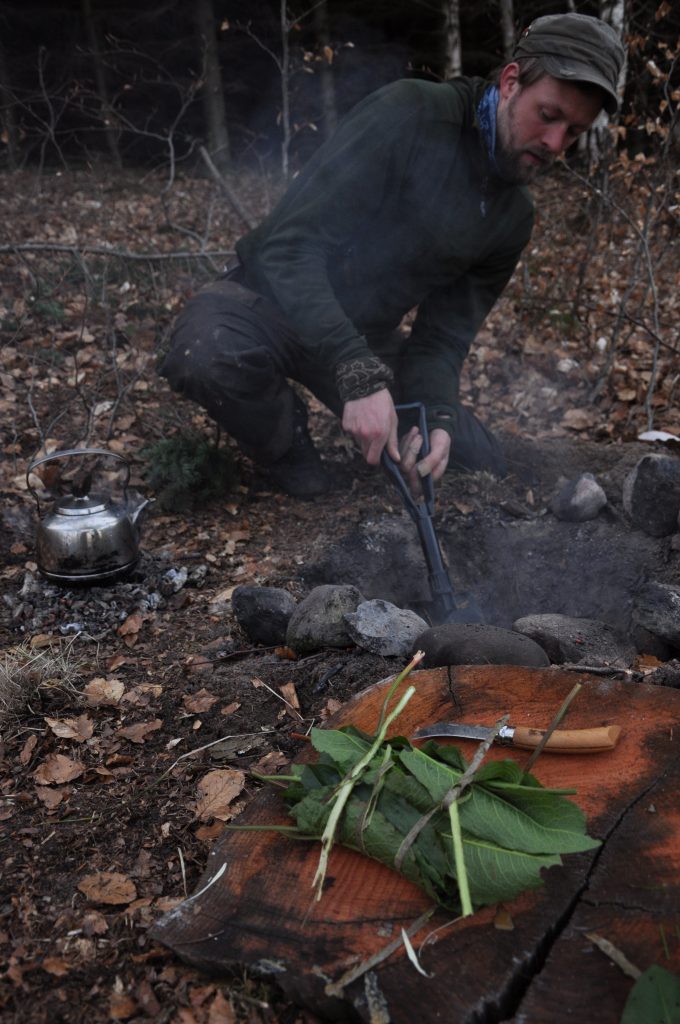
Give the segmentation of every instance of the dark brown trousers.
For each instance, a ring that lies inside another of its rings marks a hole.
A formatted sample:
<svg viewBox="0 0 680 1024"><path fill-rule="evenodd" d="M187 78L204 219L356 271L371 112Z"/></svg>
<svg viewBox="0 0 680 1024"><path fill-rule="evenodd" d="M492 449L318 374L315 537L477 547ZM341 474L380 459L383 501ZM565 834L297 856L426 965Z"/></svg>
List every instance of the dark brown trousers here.
<svg viewBox="0 0 680 1024"><path fill-rule="evenodd" d="M292 444L293 412L297 399L289 381L300 382L339 417L343 411L331 368L315 359L303 348L282 312L269 301L242 285L241 267L237 267L205 287L189 301L174 325L169 351L161 363L160 372L174 390L199 404L239 445L246 454L265 464L281 457ZM457 403L451 468L489 471L501 476L506 472L505 460L496 438L468 409ZM381 338L380 355L395 372L394 399L399 403L399 359L405 340L396 331L387 342Z"/></svg>

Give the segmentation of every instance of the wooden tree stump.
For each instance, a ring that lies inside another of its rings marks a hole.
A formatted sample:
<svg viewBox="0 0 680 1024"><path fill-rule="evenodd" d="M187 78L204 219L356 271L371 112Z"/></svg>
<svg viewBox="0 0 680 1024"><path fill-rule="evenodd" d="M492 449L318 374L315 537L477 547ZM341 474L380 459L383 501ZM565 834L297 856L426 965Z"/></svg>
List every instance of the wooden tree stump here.
<svg viewBox="0 0 680 1024"><path fill-rule="evenodd" d="M680 939L678 930L680 833L678 738L673 733L680 719L680 692L553 668L469 666L413 672L417 692L395 725L392 733L410 735L419 725L445 719L490 725L509 712L511 723L546 728L576 681L585 683L563 726L573 728L619 724L623 734L614 752L586 755L542 754L533 771L543 784L576 788L575 800L587 815L589 833L603 841L601 849L565 857L563 866L544 872L545 885L499 908L489 907L458 921L439 909L411 940L415 949L431 934L419 958L430 977L421 976L408 960L404 946L343 985L348 973L379 953L432 906L424 893L391 870L340 846L332 850L324 898L315 903L311 883L319 859L319 843L293 840L273 832L227 832L215 847L195 894L157 922L151 934L187 962L214 973L242 967L276 981L291 998L327 1019L406 1024L435 1022L488 1024L510 1020L531 1024L592 1021L617 1024L632 983L586 936L591 930L614 943L642 970L655 963L680 972ZM351 723L372 733L390 680L382 681L355 697L328 724L329 728ZM291 823L278 793L263 788L239 818L237 824ZM488 756L527 762L529 754L495 746ZM456 741L469 758L477 745Z"/></svg>

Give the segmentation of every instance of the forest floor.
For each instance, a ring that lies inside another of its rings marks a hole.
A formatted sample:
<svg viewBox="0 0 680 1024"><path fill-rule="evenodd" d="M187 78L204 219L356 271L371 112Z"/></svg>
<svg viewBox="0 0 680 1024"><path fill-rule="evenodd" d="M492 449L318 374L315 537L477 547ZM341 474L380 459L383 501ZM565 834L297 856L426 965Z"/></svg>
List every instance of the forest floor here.
<svg viewBox="0 0 680 1024"><path fill-rule="evenodd" d="M215 981L187 967L147 937L152 922L192 891L226 823L258 789L248 772L283 765L299 749L292 735L324 719L351 694L402 666L355 650L337 670L338 652L328 651L294 659L287 650L257 649L240 631L229 609L231 591L242 582L284 586L297 597L305 592L304 567L310 555L365 519L396 510L395 494L357 455L331 416L313 402L312 431L335 481L329 496L306 503L271 492L249 463L234 452L241 480L227 498L185 511L152 506L142 514L142 565L130 580L89 589L60 589L37 576L33 540L37 513L26 483L26 466L36 454L83 445L105 446L131 460L133 490L151 497L142 450L162 439L190 429L212 437L215 430L199 410L175 398L154 370L173 318L186 298L221 265L221 258L171 258L172 253L229 250L243 227L210 181L186 176L169 185L160 177L82 172L4 175L0 199L7 246L35 243L36 249L0 250L0 314L2 581L0 686L3 892L0 908L0 1014L3 1022L169 1021L184 1024L258 1021L300 1024L313 1019L269 986L244 974ZM530 493L519 478L499 484L506 498L540 504L555 482L561 443L596 450L625 445L650 426L680 434L673 355L658 339L670 337L680 290L672 252L674 222L660 209L641 248L638 185L619 195L617 210L602 209L584 183L562 171L537 188L539 214L534 238L504 297L485 324L466 366L462 395L493 428L520 439L555 443L556 460ZM472 478L439 487L439 507L484 501L484 492ZM276 189L245 175L234 183L257 216L265 210ZM188 582L175 591L170 570L185 570ZM165 254L166 258L134 259L129 253ZM59 472L47 480L56 489L63 483Z"/></svg>

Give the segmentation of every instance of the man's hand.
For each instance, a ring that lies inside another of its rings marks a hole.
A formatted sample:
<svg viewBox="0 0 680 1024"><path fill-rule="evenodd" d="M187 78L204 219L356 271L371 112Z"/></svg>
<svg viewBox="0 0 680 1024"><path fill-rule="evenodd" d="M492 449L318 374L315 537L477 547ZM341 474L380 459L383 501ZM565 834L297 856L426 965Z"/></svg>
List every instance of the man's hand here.
<svg viewBox="0 0 680 1024"><path fill-rule="evenodd" d="M342 426L357 442L368 465L378 465L384 447L395 462L401 461L397 437L397 416L392 398L388 389L384 388L366 397L346 402L343 409Z"/></svg>
<svg viewBox="0 0 680 1024"><path fill-rule="evenodd" d="M447 431L440 428L433 429L430 435L430 453L419 461L418 457L422 444L422 437L417 427L412 427L400 441L401 463L400 468L414 498L422 498L422 489L420 478L431 474L433 481L437 481L444 473L448 464L451 446L451 438Z"/></svg>

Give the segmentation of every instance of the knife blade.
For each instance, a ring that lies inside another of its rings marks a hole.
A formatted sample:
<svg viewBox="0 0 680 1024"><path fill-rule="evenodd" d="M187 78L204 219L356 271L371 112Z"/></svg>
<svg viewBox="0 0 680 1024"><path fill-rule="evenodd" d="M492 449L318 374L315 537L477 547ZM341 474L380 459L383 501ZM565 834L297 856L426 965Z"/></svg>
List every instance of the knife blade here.
<svg viewBox="0 0 680 1024"><path fill-rule="evenodd" d="M616 725L583 729L563 730L554 729L544 747L546 752L579 754L605 752L615 748L622 729ZM494 730L490 727L451 722L440 722L421 727L412 734L413 739L448 737L481 741L487 740ZM522 726L514 726L506 725L501 728L494 742L522 749L535 749L541 741L546 730Z"/></svg>

